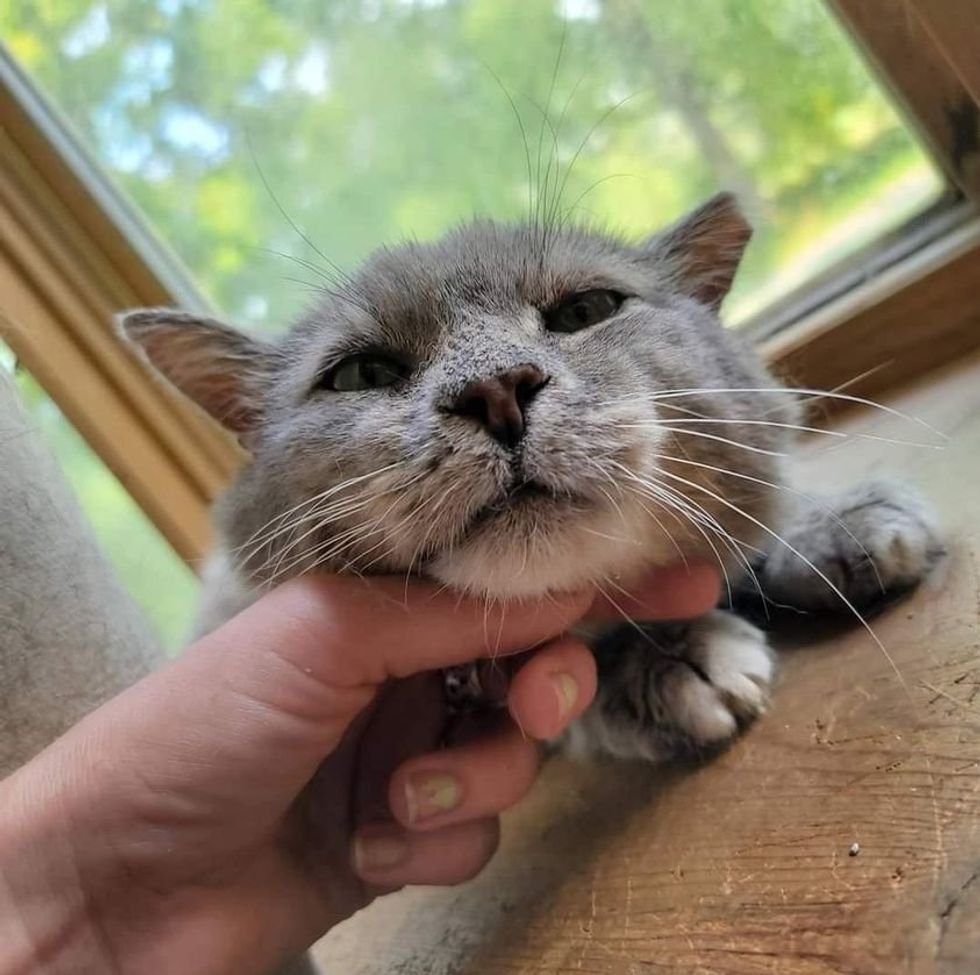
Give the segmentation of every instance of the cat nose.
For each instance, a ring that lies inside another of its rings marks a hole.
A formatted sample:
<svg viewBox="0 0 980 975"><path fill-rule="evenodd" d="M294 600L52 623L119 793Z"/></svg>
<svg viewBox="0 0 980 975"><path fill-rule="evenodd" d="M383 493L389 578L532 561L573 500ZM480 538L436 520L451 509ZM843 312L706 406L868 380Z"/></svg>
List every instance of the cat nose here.
<svg viewBox="0 0 980 975"><path fill-rule="evenodd" d="M473 418L489 432L491 436L505 447L514 448L519 444L524 435L526 427L526 410L539 391L546 385L549 379L539 368L531 364L523 364L502 372L493 378L470 382L458 395L449 410L453 414Z"/></svg>

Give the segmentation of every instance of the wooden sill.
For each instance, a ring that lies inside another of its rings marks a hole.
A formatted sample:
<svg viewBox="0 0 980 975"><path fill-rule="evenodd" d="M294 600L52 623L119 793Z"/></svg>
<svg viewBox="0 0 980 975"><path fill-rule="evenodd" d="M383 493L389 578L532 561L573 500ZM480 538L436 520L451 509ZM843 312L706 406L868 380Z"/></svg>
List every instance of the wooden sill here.
<svg viewBox="0 0 980 975"><path fill-rule="evenodd" d="M791 385L831 390L846 384L848 393L871 397L980 347L980 221L977 217L802 320L761 343L760 350L765 360ZM826 409L833 411L833 404L825 400Z"/></svg>
<svg viewBox="0 0 980 975"><path fill-rule="evenodd" d="M946 526L950 558L921 589L874 620L873 626L905 678L905 688L866 632L856 627L834 636L810 634L806 646L783 653L772 709L729 750L701 767L667 769L608 762L593 768L553 759L528 799L504 819L501 849L485 874L459 889L410 889L380 900L328 934L314 952L326 970L355 975L457 971L478 975L710 973L714 975L973 974L980 958L980 832L977 828L980 764L980 667L978 660L977 588L980 458L980 354L976 353L884 401L891 407L928 421L952 437L938 464L935 451L865 440L848 442L830 452L820 444L801 460L798 476L812 490L846 484L887 469L917 484L935 503ZM902 438L910 432L900 420L870 413L850 415L839 429Z"/></svg>

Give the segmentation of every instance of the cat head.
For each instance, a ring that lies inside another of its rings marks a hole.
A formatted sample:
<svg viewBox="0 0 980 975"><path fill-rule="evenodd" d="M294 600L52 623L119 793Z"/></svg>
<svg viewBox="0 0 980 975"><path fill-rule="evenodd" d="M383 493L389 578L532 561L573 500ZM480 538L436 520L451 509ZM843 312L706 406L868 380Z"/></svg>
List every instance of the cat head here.
<svg viewBox="0 0 980 975"><path fill-rule="evenodd" d="M780 428L738 422L764 414L779 421L784 398L752 392L773 385L759 365L718 322L717 311L731 284L751 231L731 195L721 194L671 228L635 245L586 229L473 223L430 243L409 243L379 252L333 289L279 342L260 341L218 322L162 308L131 312L121 321L125 333L169 381L240 437L253 455L222 504L219 521L241 567L255 581L268 583L318 566L359 571L420 571L456 588L505 598L617 579L649 565L708 555L731 565L739 553L727 535L758 536L756 520L773 496L759 481L773 481L783 436Z"/></svg>

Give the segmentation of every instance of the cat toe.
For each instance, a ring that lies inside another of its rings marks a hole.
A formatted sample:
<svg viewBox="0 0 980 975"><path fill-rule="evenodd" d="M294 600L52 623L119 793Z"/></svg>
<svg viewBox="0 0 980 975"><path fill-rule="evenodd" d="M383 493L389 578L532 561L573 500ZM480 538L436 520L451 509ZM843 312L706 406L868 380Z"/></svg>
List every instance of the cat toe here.
<svg viewBox="0 0 980 975"><path fill-rule="evenodd" d="M733 737L741 724L760 715L767 707L771 682L774 674L774 658L763 633L751 624L724 613L712 613L691 625L688 665L674 671L664 683L660 691L664 702L678 725L698 744L715 744Z"/></svg>
<svg viewBox="0 0 980 975"><path fill-rule="evenodd" d="M881 481L863 484L836 499L832 509L813 510L810 517L785 536L787 544L774 550L764 566L765 588L774 603L804 610L820 609L839 614L852 612L847 603L863 613L888 604L897 596L919 584L944 551L933 510L917 492L897 482Z"/></svg>
<svg viewBox="0 0 980 975"><path fill-rule="evenodd" d="M695 671L686 667L680 667L665 682L661 690L671 716L678 727L699 744L712 744L726 740L736 733L738 726L737 718L726 702L725 695Z"/></svg>

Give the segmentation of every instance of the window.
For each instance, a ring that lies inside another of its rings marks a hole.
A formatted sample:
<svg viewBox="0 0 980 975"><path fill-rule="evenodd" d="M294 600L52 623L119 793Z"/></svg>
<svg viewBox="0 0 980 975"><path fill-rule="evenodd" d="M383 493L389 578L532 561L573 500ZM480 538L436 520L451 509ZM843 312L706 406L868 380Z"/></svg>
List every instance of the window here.
<svg viewBox="0 0 980 975"><path fill-rule="evenodd" d="M122 307L167 302L216 306L229 318L261 330L278 331L309 299L328 263L347 268L376 246L409 235L428 237L473 214L519 219L541 198L564 214L641 236L724 186L737 191L758 229L725 314L761 341L764 355L801 384L869 393L977 345L975 282L980 276L980 78L973 52L980 47L980 28L970 2L910 0L896 8L877 0L360 0L271 4L208 0L13 0L0 8L0 122L0 212L11 232L0 241L0 328L22 364L52 398L26 382L86 508L97 493L123 520L134 516L121 489L90 486L111 477L79 443L75 427L182 557L195 566L208 545L207 507L241 458L226 436L146 376L110 334L112 312ZM144 568L163 573L158 538L143 524ZM189 600L190 581L173 584Z"/></svg>
<svg viewBox="0 0 980 975"><path fill-rule="evenodd" d="M15 57L50 95L98 158L190 269L207 295L238 321L278 329L307 301L322 260L289 224L293 219L330 261L346 268L377 246L410 235L426 238L475 213L515 219L527 213L529 182L560 210L641 236L723 186L736 190L759 228L728 310L739 321L934 203L945 187L938 174L821 0L534 0L364 0L354 3L245 4L172 0L143 4L62 0L41 5L24 1L9 6L3 32Z"/></svg>

